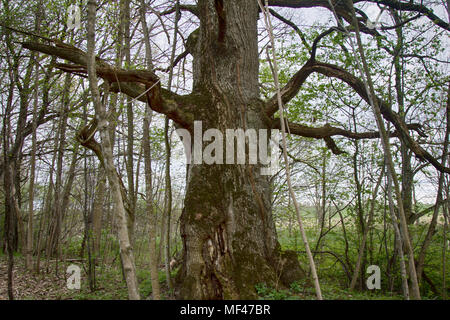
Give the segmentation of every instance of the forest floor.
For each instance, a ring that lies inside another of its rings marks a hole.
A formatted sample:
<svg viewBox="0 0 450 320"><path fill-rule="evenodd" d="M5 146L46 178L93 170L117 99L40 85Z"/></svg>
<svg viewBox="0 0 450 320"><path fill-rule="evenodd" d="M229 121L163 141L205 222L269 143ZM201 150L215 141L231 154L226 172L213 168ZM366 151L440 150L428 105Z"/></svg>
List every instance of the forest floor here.
<svg viewBox="0 0 450 320"><path fill-rule="evenodd" d="M65 287L66 280L63 275L58 276L54 273L54 267L49 266L49 271L53 271L48 273L44 270L46 264L43 264L41 273L39 274L26 270L24 262L21 257L15 257L13 272L13 290L14 298L18 300L57 300L62 299L70 291ZM7 261L4 256L0 258L0 300L4 300L8 299L7 284Z"/></svg>
<svg viewBox="0 0 450 320"><path fill-rule="evenodd" d="M57 265L55 260L51 260L47 267L46 259L41 261L41 269L39 274L33 271L28 271L25 266L25 259L21 256L14 256L13 281L13 289L14 299L19 300L116 300L127 299L127 289L119 267L97 267L96 283L97 285L95 291L90 291L85 268L79 261L67 261L58 263L58 272L56 272ZM81 290L71 290L67 288L67 280L68 274L66 274L67 267L72 264L77 265L81 267ZM5 255L0 255L0 300L8 300L7 283L7 271L8 267L7 260ZM151 289L149 272L140 268L137 271L141 295L144 299L151 299ZM160 277L162 294L165 299L169 299L168 295L168 291L164 284L165 277ZM165 275L162 271L160 275Z"/></svg>
<svg viewBox="0 0 450 320"><path fill-rule="evenodd" d="M119 267L97 267L96 284L96 290L90 291L85 268L80 262L70 261L59 263L57 274L55 261L50 261L48 268L45 259L41 264L41 270L39 274L26 270L24 258L17 255L14 260L13 278L14 298L18 300L127 300L127 289ZM338 300L401 300L402 296L397 293L384 292L380 289L376 292L368 291L355 291L351 292L339 285L338 278L332 279L321 279L321 288L325 299ZM256 289L260 299L269 300L316 300L314 289L307 280L291 284L291 288L277 289L267 287L263 284L257 285ZM151 300L151 286L149 270L148 266L137 266L137 274L139 285L139 289L142 299ZM69 290L66 285L67 281L66 269L71 264L80 265L82 275L81 290ZM7 285L7 258L0 255L0 300L8 300ZM165 283L165 272L161 270L159 278L161 286L162 300L172 299Z"/></svg>
<svg viewBox="0 0 450 320"><path fill-rule="evenodd" d="M70 264L80 265L80 263L74 262L59 262L58 269L58 273L56 273L56 262L51 260L47 267L46 259L41 262L41 270L39 274L33 271L28 271L25 266L25 262L22 256L14 256L13 281L13 288L14 299L19 300L80 300L127 299L127 293L126 286L122 278L119 268L105 268L97 271L97 287L95 291L90 291L84 267L82 267L82 277L81 290L69 290L66 285L67 277L65 271ZM315 299L314 292L309 290L301 293L291 293L273 290L260 285L257 289L261 296L267 299L285 299L289 297L291 299ZM143 299L152 299L148 268L141 266L137 271L140 292ZM8 300L7 283L7 261L6 256L0 256L0 300ZM172 299L165 283L165 274L162 270L160 274L161 291L163 299Z"/></svg>

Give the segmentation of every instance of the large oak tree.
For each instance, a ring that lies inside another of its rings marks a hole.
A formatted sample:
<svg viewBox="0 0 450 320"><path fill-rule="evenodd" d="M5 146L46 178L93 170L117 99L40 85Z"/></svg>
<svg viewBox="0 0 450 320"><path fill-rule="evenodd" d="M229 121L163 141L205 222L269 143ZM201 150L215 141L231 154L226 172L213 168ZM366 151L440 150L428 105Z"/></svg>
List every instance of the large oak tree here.
<svg viewBox="0 0 450 320"><path fill-rule="evenodd" d="M295 253L281 252L277 239L271 207L271 190L269 177L261 175L261 165L243 165L193 164L188 167L187 189L181 219L181 232L183 245L182 266L177 277L177 293L179 298L198 299L243 299L256 297L255 284L262 282L275 283L279 277L287 285L302 275ZM181 5L181 10L190 12L199 19L199 28L188 37L186 52L193 56L193 88L190 94L178 95L162 88L158 78L152 70L141 71L118 69L97 58L96 74L108 83L111 91L120 92L148 103L154 111L167 115L180 128L187 129L194 138L194 121L202 121L203 131L215 127L223 132L227 129L265 129L280 128L280 121L275 115L278 109L276 96L266 101L261 100L259 88L259 58L257 24L261 17L257 0L198 0L195 5ZM312 73L317 73L342 80L368 102L369 96L362 81L356 76L340 67L316 60L316 47L322 38L339 30L331 29L319 36L313 44L309 61L303 65L281 91L283 103L288 103L299 91L302 85ZM24 42L23 47L70 61L56 65L62 70L78 74L87 74L87 54L81 50L54 40L52 43ZM409 131L414 130L420 133L420 125L408 124L381 99L377 98L384 119L392 124L396 131L390 133L391 137L399 137L418 158L428 161L440 171L450 172L444 167L415 141ZM318 128L314 128L290 122L290 134L320 139L324 139L328 147L337 155L341 152L333 140L333 136L343 136L352 139L367 139L380 137L377 132L355 133L328 125ZM269 6L297 8L322 7L335 10L340 18L351 24L351 10L339 1L271 0ZM449 30L449 25L435 15L431 9L419 4L388 0L382 1L364 1L382 4L393 10L412 11L427 17L443 29ZM367 17L358 9L358 19L361 31L376 36L377 31L366 27ZM84 144L102 155L91 135ZM175 9L164 13L172 14Z"/></svg>

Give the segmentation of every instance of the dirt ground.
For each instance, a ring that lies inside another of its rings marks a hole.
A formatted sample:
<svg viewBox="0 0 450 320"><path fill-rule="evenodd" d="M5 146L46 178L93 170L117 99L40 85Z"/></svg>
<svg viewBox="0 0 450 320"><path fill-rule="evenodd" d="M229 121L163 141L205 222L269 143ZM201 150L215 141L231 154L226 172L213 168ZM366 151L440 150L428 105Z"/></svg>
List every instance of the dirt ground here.
<svg viewBox="0 0 450 320"><path fill-rule="evenodd" d="M45 260L42 264L40 274L26 270L24 262L21 258L15 258L13 272L13 289L14 299L19 300L26 300L30 299L35 300L55 300L64 299L64 295L66 295L68 291L66 287L66 281L64 271L64 267L60 266L59 269L59 276L55 276L55 266L50 264L48 274L46 269ZM5 257L0 257L0 300L8 300L7 283L7 262Z"/></svg>

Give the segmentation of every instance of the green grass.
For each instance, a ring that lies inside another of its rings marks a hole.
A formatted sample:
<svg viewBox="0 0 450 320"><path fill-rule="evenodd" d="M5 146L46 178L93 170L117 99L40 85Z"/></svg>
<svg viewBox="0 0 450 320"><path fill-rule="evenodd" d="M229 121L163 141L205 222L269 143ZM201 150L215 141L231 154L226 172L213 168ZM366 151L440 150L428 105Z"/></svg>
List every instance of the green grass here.
<svg viewBox="0 0 450 320"><path fill-rule="evenodd" d="M350 224L346 224L346 231L348 248L346 258L346 243L343 231L340 223L322 238L320 247L315 257L316 265L323 295L325 299L349 299L354 300L377 299L403 299L401 292L401 280L397 262L396 269L393 273L394 277L394 291L390 293L390 286L387 277L387 261L382 223L378 223L372 232L372 240L366 244L372 248L371 253L366 255L367 262L366 267L370 265L378 265L381 269L381 290L376 290L348 291L349 282L347 272L351 275L357 258L360 239L356 228ZM425 272L434 284L438 291L441 291L442 277L442 247L443 243L442 226L438 226L437 231L434 236L427 253L425 264ZM290 234L286 228L278 228L278 236L282 249L299 251L299 261L304 270L309 270L309 265L302 240L297 226L293 226ZM278 295L263 289L260 294L266 298L274 297L287 298L301 291L304 295L314 297L314 290L312 286L299 283L290 288L290 295L282 290ZM410 227L416 258L419 253L428 225L411 225ZM442 299L441 292L435 293L427 282L423 281L421 288L422 299ZM311 250L315 250L319 232L318 227L305 227ZM389 255L393 253L393 233L390 227L387 233ZM446 273L446 282L450 284L450 273ZM340 261L330 253L334 254L342 260Z"/></svg>

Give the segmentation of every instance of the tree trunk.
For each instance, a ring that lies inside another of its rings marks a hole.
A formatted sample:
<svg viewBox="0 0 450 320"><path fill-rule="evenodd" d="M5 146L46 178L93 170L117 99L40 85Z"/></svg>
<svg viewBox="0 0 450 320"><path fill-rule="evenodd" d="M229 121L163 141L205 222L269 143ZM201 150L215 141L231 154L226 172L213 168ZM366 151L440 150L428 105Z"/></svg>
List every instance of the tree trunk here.
<svg viewBox="0 0 450 320"><path fill-rule="evenodd" d="M33 125L30 166L29 198L28 203L28 218L27 231L26 254L26 268L31 271L33 268L32 260L33 250L33 235L34 201L34 188L35 178L36 156L36 152L37 136L36 129L38 98L38 84L39 78L38 65L36 65L35 86L33 110L33 118L32 127Z"/></svg>
<svg viewBox="0 0 450 320"><path fill-rule="evenodd" d="M166 282L170 291L172 288L172 283L170 271L170 244L171 236L170 232L171 226L172 202L172 191L170 171L171 161L171 149L170 144L171 140L169 136L169 131L170 127L169 123L169 119L166 115L165 120L164 137L166 154L165 159L165 183L164 206L164 210L165 222L163 225L162 229L165 233L164 254L165 260Z"/></svg>
<svg viewBox="0 0 450 320"><path fill-rule="evenodd" d="M103 209L103 205L105 196L106 186L106 177L104 169L100 164L99 169L98 175L98 179L93 206L92 221L93 240L94 244L93 246L94 252L94 256L98 257L100 253L100 245L102 225Z"/></svg>
<svg viewBox="0 0 450 320"><path fill-rule="evenodd" d="M66 142L66 136L68 116L69 100L69 91L71 80L70 74L66 74L65 79L63 93L63 99L61 107L61 111L62 113L57 134L56 143L59 147L54 151L57 153L56 174L56 178L54 199L54 203L52 211L52 217L51 219L49 239L47 243L47 256L57 256L59 259L60 247L60 242L62 223L62 213L61 209L62 205L63 171L63 159Z"/></svg>
<svg viewBox="0 0 450 320"><path fill-rule="evenodd" d="M100 96L97 82L95 60L95 31L96 9L96 0L89 0L88 5L88 22L87 26L88 32L88 60L87 67L89 79L89 83L96 112L101 139L101 147L104 158L105 169L111 189L113 199L116 213L118 220L118 234L121 258L128 290L129 299L136 300L140 299L136 274L133 250L128 231L127 218L122 195L119 178L114 163L110 136L109 133L106 109L102 101L100 101Z"/></svg>
<svg viewBox="0 0 450 320"><path fill-rule="evenodd" d="M166 114L165 120L164 133L164 142L166 154L165 157L165 181L164 204L164 212L166 224L165 225L166 240L165 245L165 260L166 282L169 289L172 293L172 281L170 271L170 240L172 204L172 187L170 171L171 163L171 140L169 134L170 124L170 120ZM170 58L170 66L172 66L174 62L177 42L178 22L181 17L179 5L181 1L177 0L175 7L176 8L175 23L173 33L173 37L172 50ZM173 72L173 67L169 71L168 90L170 91L172 86Z"/></svg>
<svg viewBox="0 0 450 320"><path fill-rule="evenodd" d="M10 152L11 126L11 116L13 93L14 88L13 85L12 76L10 76L11 81L9 89L7 103L3 117L2 137L3 147L3 160L4 166L3 179L3 183L5 202L4 208L5 216L5 227L6 249L8 265L7 272L7 291L9 300L14 300L13 287L13 271L14 261L13 234L14 206L14 193L15 193L12 174L12 161Z"/></svg>
<svg viewBox="0 0 450 320"><path fill-rule="evenodd" d="M404 141L401 141L401 170L402 174L401 187L401 193L404 211L408 224L411 224L414 220L412 207L413 191L413 185L414 173L411 165L412 157L412 153L409 149ZM399 53L394 56L395 78L395 86L397 98L399 116L406 121L406 117L404 101L404 92L403 83L404 79L403 71L404 69L402 56L403 52L404 40L401 18L397 12L393 10L391 10L394 21L399 27L396 28L397 40L395 51Z"/></svg>
<svg viewBox="0 0 450 320"><path fill-rule="evenodd" d="M150 275L151 277L153 300L160 300L160 288L158 275L158 271L156 249L156 218L153 205L152 182L151 153L149 128L151 121L151 109L146 106L145 117L143 123L143 141L145 173L146 204L146 208L149 218L149 243L150 265Z"/></svg>
<svg viewBox="0 0 450 320"><path fill-rule="evenodd" d="M128 209L128 225L131 244L134 240L134 234L135 212L136 200L134 180L134 159L133 155L134 149L134 113L132 99L127 97L126 115L127 117L127 133L126 166L128 190L128 200L129 204ZM121 1L121 17L122 15L121 27L124 33L124 43L123 52L125 56L125 60L126 68L131 68L131 52L130 17L130 0L123 0L123 4Z"/></svg>
<svg viewBox="0 0 450 320"><path fill-rule="evenodd" d="M44 241L44 233L48 238L48 232L44 232L44 229L50 230L46 227L47 223L50 219L51 204L53 197L54 184L53 180L54 166L56 159L56 153L53 154L52 161L52 165L50 168L49 173L48 186L46 195L44 199L44 206L41 212L41 217L39 225L37 244L37 256L35 266L35 271L38 275L40 272L40 264L41 254L44 249L45 244Z"/></svg>
<svg viewBox="0 0 450 320"><path fill-rule="evenodd" d="M152 110L146 103L145 110L145 114L143 122L143 135L142 144L144 156L145 176L146 208L149 218L149 243L150 265L150 273L152 288L153 300L160 300L160 289L158 273L158 268L156 250L156 239L157 221L153 203L152 168L152 163L150 139L150 124L152 120ZM152 54L148 27L145 18L146 6L144 0L141 0L140 16L144 37L145 49L146 65L149 70L153 70L152 61Z"/></svg>
<svg viewBox="0 0 450 320"><path fill-rule="evenodd" d="M247 299L256 297L254 285L260 283L274 284L278 273L285 284L297 279L300 273L296 256L286 254L284 266L290 266L289 274L280 270L280 255L271 208L269 178L260 174L261 164L251 165L202 164L193 163L189 167L185 201L180 223L183 246L183 263L177 278L179 299ZM201 120L203 129L217 128L225 137L225 129L270 129L266 123L258 88L258 54L257 31L258 7L257 1L222 1L200 0L198 4L201 19L198 40L192 53L194 57L194 91L192 97L196 103L194 114L195 120ZM193 129L189 129L195 145Z"/></svg>

